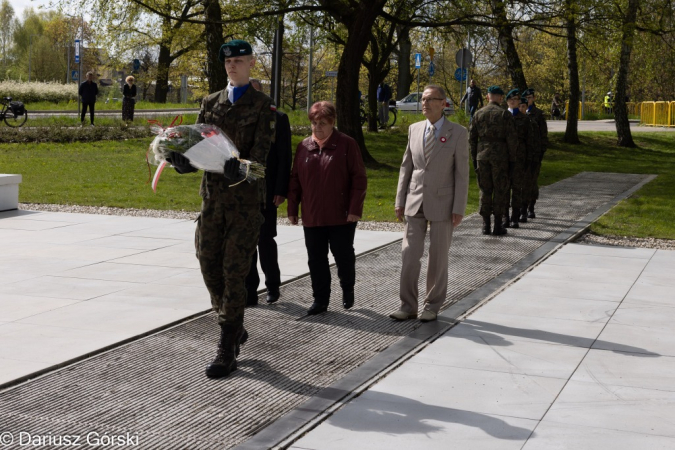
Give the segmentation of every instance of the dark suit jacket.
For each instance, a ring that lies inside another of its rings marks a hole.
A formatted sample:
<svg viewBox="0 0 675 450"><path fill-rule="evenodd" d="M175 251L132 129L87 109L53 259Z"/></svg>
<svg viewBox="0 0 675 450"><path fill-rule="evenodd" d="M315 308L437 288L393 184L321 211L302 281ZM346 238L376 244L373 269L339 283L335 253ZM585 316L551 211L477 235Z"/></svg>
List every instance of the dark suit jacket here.
<svg viewBox="0 0 675 450"><path fill-rule="evenodd" d="M266 168L266 209L274 208L273 199L275 195L287 197L292 161L291 132L289 119L287 115L278 111L276 113L276 129L275 140L272 144L267 157Z"/></svg>

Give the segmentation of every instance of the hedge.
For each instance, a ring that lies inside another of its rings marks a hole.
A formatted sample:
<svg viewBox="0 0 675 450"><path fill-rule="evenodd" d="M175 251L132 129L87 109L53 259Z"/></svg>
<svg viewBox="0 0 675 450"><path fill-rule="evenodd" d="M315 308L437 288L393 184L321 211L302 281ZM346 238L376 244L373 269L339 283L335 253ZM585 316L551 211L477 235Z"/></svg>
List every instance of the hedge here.
<svg viewBox="0 0 675 450"><path fill-rule="evenodd" d="M77 84L67 84L35 82L0 81L0 97L11 97L15 100L25 103L38 102L58 102L77 101L78 95L78 88Z"/></svg>
<svg viewBox="0 0 675 450"><path fill-rule="evenodd" d="M34 127L16 128L2 127L2 131L0 134L0 143L44 143L51 142L58 143L89 142L105 140L119 141L123 140L150 137L155 136L148 127L65 127L56 126L52 127Z"/></svg>

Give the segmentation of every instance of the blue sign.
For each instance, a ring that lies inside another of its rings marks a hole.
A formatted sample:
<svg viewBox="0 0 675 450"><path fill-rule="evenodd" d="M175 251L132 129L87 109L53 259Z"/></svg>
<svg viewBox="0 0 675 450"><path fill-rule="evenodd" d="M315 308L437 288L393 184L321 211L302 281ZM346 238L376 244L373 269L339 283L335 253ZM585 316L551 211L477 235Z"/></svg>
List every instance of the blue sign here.
<svg viewBox="0 0 675 450"><path fill-rule="evenodd" d="M75 41L75 63L78 64L80 63L80 40L78 39L76 40Z"/></svg>
<svg viewBox="0 0 675 450"><path fill-rule="evenodd" d="M421 67L421 63L422 57L421 53L416 53L415 56L415 67L416 69L420 69Z"/></svg>
<svg viewBox="0 0 675 450"><path fill-rule="evenodd" d="M79 78L79 74L78 70L71 70L71 76L72 80L78 80Z"/></svg>
<svg viewBox="0 0 675 450"><path fill-rule="evenodd" d="M428 71L429 77L434 76L435 72L435 66L432 60L429 65Z"/></svg>
<svg viewBox="0 0 675 450"><path fill-rule="evenodd" d="M137 72L139 71L141 67L141 63L139 59L134 59L132 63L132 70L133 72Z"/></svg>
<svg viewBox="0 0 675 450"><path fill-rule="evenodd" d="M457 68L455 72L454 76L457 81L465 81L467 77L467 69L465 68Z"/></svg>

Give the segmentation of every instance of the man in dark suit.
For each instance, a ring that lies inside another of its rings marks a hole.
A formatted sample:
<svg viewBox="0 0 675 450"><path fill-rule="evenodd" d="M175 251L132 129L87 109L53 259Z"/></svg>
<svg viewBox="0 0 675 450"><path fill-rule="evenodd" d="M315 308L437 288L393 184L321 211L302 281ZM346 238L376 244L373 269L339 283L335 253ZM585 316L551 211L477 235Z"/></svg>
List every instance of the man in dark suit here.
<svg viewBox="0 0 675 450"><path fill-rule="evenodd" d="M277 220L277 209L286 199L292 162L291 137L290 123L287 115L277 110L276 115L276 136L268 154L266 168L266 200L261 211L264 216L265 221L261 227L258 245L258 250L262 269L265 275L265 283L267 290L267 303L275 303L280 297L279 287L281 282L278 261L277 245L274 239L277 234L276 224ZM254 254L250 271L246 279L247 297L247 306L254 306L258 304L257 291L260 281L257 269L257 254ZM259 80L251 79L251 86L258 91L263 91Z"/></svg>

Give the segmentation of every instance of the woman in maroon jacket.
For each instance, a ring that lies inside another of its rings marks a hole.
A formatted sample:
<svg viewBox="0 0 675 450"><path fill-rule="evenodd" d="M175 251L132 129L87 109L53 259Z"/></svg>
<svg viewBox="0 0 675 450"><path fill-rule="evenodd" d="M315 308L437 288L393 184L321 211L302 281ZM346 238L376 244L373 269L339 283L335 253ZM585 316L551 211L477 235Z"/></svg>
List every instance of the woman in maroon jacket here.
<svg viewBox="0 0 675 450"><path fill-rule="evenodd" d="M314 104L308 114L312 129L312 136L305 139L298 145L291 174L288 196L288 217L292 224L298 224L299 205L302 204L302 217L314 302L308 311L309 316L327 311L331 290L331 278L328 256L328 248L334 256L343 294L343 307L348 310L354 303L355 267L354 238L357 221L361 219L367 184L366 174L359 147L355 140L334 128L336 113L333 103L323 101Z"/></svg>

